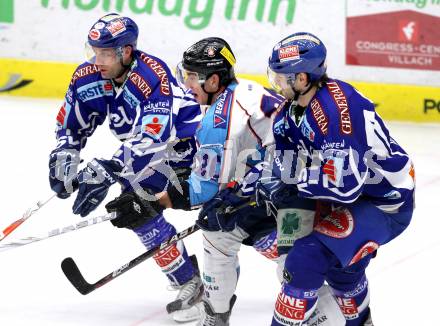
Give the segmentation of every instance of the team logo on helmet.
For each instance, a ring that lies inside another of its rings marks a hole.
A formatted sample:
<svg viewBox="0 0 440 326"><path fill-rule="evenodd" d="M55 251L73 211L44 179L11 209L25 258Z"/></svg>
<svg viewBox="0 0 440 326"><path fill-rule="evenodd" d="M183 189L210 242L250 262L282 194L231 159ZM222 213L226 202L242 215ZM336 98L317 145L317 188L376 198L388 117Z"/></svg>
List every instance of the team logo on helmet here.
<svg viewBox="0 0 440 326"><path fill-rule="evenodd" d="M95 40L94 41L99 39L101 35L99 31L96 29L91 29L89 32L89 36L91 40Z"/></svg>
<svg viewBox="0 0 440 326"><path fill-rule="evenodd" d="M212 46L208 46L210 47L207 47L206 52L207 56L213 58L211 57L215 57L216 48Z"/></svg>
<svg viewBox="0 0 440 326"><path fill-rule="evenodd" d="M116 19L116 20L109 22L109 23L106 27L109 31L113 37L125 31L126 29L124 22L120 19Z"/></svg>
<svg viewBox="0 0 440 326"><path fill-rule="evenodd" d="M120 19L118 19L111 21L106 27L113 37L119 34L120 34L126 30L124 22Z"/></svg>
<svg viewBox="0 0 440 326"><path fill-rule="evenodd" d="M279 49L279 56L280 62L282 62L299 59L300 58L299 49L297 45L290 45L292 46L283 47Z"/></svg>
<svg viewBox="0 0 440 326"><path fill-rule="evenodd" d="M96 29L101 29L105 27L105 23L101 22L99 22L95 24L94 27Z"/></svg>

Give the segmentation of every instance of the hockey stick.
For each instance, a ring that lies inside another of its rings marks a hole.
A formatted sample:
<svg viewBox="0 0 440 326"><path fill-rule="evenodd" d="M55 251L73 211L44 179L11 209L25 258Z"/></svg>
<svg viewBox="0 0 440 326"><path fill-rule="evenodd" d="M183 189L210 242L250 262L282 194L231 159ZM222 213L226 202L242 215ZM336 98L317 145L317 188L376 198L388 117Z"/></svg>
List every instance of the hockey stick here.
<svg viewBox="0 0 440 326"><path fill-rule="evenodd" d="M147 251L128 262L96 282L91 284L86 281L74 260L70 257L64 259L61 264L61 267L65 275L70 282L81 294L86 295L100 287L110 282L119 276L153 256L160 251L199 230L201 228L196 224L195 224L180 232L163 242L158 246ZM225 208L226 213L232 213L240 209L251 206L255 206L256 202L250 201L231 209Z"/></svg>
<svg viewBox="0 0 440 326"><path fill-rule="evenodd" d="M74 231L93 225L98 224L102 222L114 219L117 216L113 213L112 213L101 216L99 216L84 220L74 224L70 225L64 227L56 228L48 232L44 235L38 236L32 236L16 240L8 243L0 244L0 252L20 247L36 242L40 241L57 236Z"/></svg>
<svg viewBox="0 0 440 326"><path fill-rule="evenodd" d="M0 241L1 241L5 238L22 224L28 219L37 211L46 204L57 195L55 194L51 194L51 196L45 200L43 201L39 201L31 207L25 212L21 218L15 221L8 226L2 231L0 233Z"/></svg>
<svg viewBox="0 0 440 326"><path fill-rule="evenodd" d="M63 272L70 282L81 294L86 295L100 287L108 283L124 273L148 259L154 256L158 252L197 231L200 228L195 224L180 232L163 242L158 246L149 250L138 256L129 262L123 265L109 274L92 284L88 283L84 278L74 260L70 257L64 259L61 264Z"/></svg>

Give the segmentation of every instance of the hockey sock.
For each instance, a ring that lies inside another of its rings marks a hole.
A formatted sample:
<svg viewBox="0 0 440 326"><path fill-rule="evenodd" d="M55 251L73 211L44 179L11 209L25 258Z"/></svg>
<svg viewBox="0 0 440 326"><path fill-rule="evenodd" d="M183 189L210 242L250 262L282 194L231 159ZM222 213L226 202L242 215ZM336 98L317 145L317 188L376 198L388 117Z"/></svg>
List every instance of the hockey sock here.
<svg viewBox="0 0 440 326"><path fill-rule="evenodd" d="M277 249L277 233L278 232L274 231L260 239L253 244L253 247L256 251L270 260L272 260L276 261L279 257Z"/></svg>
<svg viewBox="0 0 440 326"><path fill-rule="evenodd" d="M281 325L286 326L296 325L301 326L311 316L315 309L318 298L318 290L324 282L325 276L327 272L334 261L334 256L313 234L297 240L288 254L285 262L284 277L284 284L279 295L276 302L272 325L277 326Z"/></svg>
<svg viewBox="0 0 440 326"><path fill-rule="evenodd" d="M316 307L318 296L318 289L311 289L305 290L294 287L288 284L284 284L277 298L272 322L271 326L279 326L281 325L286 326L295 325L299 326L310 317Z"/></svg>
<svg viewBox="0 0 440 326"><path fill-rule="evenodd" d="M186 249L182 241L178 241L177 243L166 248L157 253L153 258L168 278L173 286L177 286L182 285L190 280L195 275L196 270L188 256ZM166 239L170 238L176 234L176 230L174 226L167 222L161 214L155 218L142 226L133 230L137 235L148 251L149 250L157 246Z"/></svg>
<svg viewBox="0 0 440 326"><path fill-rule="evenodd" d="M366 318L369 312L369 297L368 282L364 274L360 282L356 283L355 287L348 290L342 290L336 289L332 287L332 291L341 310L344 316L347 321L345 326L358 326L362 325Z"/></svg>
<svg viewBox="0 0 440 326"><path fill-rule="evenodd" d="M369 296L368 281L365 274L365 270L370 262L371 255L368 255L360 260L356 263L344 268L333 268L328 274L327 280L342 312L347 321L346 326L355 326L362 325L366 318L369 312Z"/></svg>

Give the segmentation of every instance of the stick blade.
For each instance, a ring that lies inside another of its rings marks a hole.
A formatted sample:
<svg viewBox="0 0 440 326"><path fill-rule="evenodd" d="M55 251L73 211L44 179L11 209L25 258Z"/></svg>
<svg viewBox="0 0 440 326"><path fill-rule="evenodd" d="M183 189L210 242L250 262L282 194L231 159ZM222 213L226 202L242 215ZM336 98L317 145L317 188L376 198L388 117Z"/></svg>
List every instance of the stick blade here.
<svg viewBox="0 0 440 326"><path fill-rule="evenodd" d="M65 275L70 282L82 295L86 295L95 290L94 286L86 281L82 275L77 265L74 260L70 257L63 259L61 267Z"/></svg>

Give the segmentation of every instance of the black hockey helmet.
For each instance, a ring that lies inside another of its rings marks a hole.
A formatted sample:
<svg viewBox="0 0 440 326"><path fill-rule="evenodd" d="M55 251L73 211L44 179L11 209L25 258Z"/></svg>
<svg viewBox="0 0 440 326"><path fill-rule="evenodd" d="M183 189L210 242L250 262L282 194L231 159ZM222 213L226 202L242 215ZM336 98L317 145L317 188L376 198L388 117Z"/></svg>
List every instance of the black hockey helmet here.
<svg viewBox="0 0 440 326"><path fill-rule="evenodd" d="M230 46L224 39L216 37L208 37L197 42L187 49L183 54L182 65L185 70L197 72L201 78L205 80L215 73L219 75L221 85L227 86L235 77L234 66L236 62L235 57Z"/></svg>

